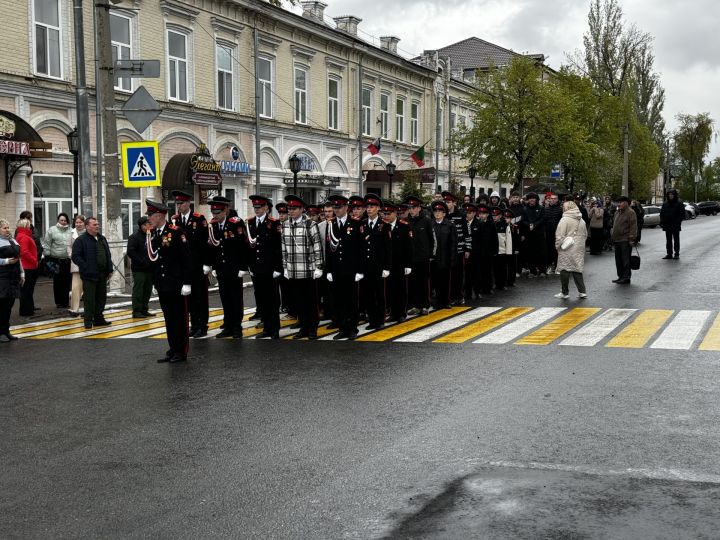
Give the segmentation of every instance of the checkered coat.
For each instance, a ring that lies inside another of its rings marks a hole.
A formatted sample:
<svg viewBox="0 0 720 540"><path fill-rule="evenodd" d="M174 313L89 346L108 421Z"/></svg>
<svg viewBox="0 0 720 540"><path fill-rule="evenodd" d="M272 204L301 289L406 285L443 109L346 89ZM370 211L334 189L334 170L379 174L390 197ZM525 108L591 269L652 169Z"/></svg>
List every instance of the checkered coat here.
<svg viewBox="0 0 720 540"><path fill-rule="evenodd" d="M296 225L292 218L283 223L282 238L282 250L283 268L287 270L289 279L303 279L312 278L314 269L323 269L323 245L317 224L303 215L301 222Z"/></svg>

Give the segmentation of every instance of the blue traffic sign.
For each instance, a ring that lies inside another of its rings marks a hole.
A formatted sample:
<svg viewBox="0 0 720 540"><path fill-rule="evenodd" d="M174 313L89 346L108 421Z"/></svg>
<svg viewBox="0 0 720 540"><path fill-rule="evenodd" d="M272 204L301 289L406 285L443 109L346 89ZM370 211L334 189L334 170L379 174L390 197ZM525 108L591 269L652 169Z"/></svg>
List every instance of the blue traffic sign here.
<svg viewBox="0 0 720 540"><path fill-rule="evenodd" d="M132 188L138 187L161 186L161 181L158 144L157 141L142 141L138 142L126 142L122 143L121 148L123 172L123 186Z"/></svg>

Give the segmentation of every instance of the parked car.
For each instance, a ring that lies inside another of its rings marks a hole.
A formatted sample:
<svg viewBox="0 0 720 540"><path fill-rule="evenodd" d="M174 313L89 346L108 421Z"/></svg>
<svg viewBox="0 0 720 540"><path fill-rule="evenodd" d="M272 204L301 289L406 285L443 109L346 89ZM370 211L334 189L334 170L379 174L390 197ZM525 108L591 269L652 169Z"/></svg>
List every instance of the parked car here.
<svg viewBox="0 0 720 540"><path fill-rule="evenodd" d="M685 207L686 219L695 219L697 216L697 211L693 204L685 202L684 205Z"/></svg>
<svg viewBox="0 0 720 540"><path fill-rule="evenodd" d="M656 206L644 206L645 213L643 219L643 228L653 228L657 227L660 223L660 207Z"/></svg>
<svg viewBox="0 0 720 540"><path fill-rule="evenodd" d="M702 201L697 204L699 213L705 215L717 215L720 211L720 204L716 201Z"/></svg>

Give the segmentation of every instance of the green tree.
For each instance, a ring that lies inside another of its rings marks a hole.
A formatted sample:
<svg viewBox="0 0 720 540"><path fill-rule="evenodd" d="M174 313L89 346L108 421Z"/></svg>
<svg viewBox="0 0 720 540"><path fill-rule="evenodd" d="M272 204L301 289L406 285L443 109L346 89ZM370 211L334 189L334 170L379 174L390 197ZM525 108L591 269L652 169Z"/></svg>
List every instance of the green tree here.
<svg viewBox="0 0 720 540"><path fill-rule="evenodd" d="M695 174L701 172L705 158L708 154L713 135L714 120L710 117L709 113L701 113L694 115L680 113L676 117L679 125L673 137L675 145L675 153L680 162L680 188L685 198L694 198Z"/></svg>
<svg viewBox="0 0 720 540"><path fill-rule="evenodd" d="M431 199L431 195L422 185L420 172L416 169L402 170L403 180L400 189L398 200L403 201L406 197L413 196L422 199L424 204L428 204Z"/></svg>

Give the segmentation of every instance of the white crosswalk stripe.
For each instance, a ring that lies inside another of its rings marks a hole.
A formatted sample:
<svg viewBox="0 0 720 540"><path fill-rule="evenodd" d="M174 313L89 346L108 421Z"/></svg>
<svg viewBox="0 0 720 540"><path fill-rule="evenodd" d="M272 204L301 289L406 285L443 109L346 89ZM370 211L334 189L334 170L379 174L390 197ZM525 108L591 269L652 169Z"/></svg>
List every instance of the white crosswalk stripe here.
<svg viewBox="0 0 720 540"><path fill-rule="evenodd" d="M564 346L577 346L590 347L596 345L631 317L638 310L632 309L608 309L607 311L569 336L569 337L558 344Z"/></svg>
<svg viewBox="0 0 720 540"><path fill-rule="evenodd" d="M503 308L497 307L481 307L469 311L448 319L398 338L392 341L399 342L410 342L417 343L430 340L486 316L498 311Z"/></svg>
<svg viewBox="0 0 720 540"><path fill-rule="evenodd" d="M691 310L681 310L649 348L656 349L670 349L685 350L690 349L704 327L711 314L711 311Z"/></svg>
<svg viewBox="0 0 720 540"><path fill-rule="evenodd" d="M566 308L541 308L484 336L474 341L473 343L494 344L505 344L515 339L528 332L534 328L556 316L560 313L566 310Z"/></svg>

